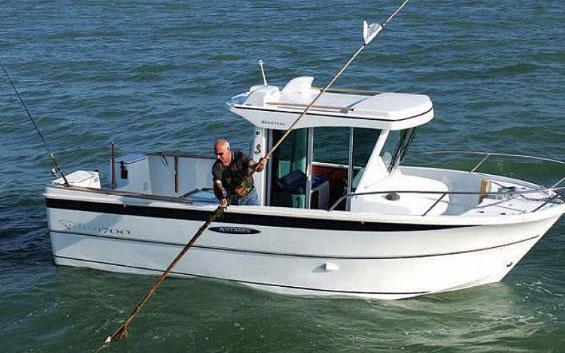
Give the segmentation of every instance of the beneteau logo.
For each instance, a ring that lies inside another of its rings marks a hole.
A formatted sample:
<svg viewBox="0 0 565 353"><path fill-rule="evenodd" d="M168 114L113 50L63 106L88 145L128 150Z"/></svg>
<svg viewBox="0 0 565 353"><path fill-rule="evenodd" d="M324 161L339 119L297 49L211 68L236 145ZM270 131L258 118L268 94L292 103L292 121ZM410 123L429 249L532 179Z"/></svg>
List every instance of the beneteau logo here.
<svg viewBox="0 0 565 353"><path fill-rule="evenodd" d="M92 232L100 234L111 235L129 235L132 233L126 229L122 229L86 224L78 222L71 221L65 220L59 220L59 224L60 223L69 231L73 231L80 232L78 231L87 232Z"/></svg>
<svg viewBox="0 0 565 353"><path fill-rule="evenodd" d="M261 124L266 125L284 126L286 126L286 124L282 122L277 121L273 121L261 120Z"/></svg>
<svg viewBox="0 0 565 353"><path fill-rule="evenodd" d="M211 227L210 230L215 232L229 234L243 234L241 235L250 234L255 234L260 233L260 231L255 229L248 228L242 227Z"/></svg>

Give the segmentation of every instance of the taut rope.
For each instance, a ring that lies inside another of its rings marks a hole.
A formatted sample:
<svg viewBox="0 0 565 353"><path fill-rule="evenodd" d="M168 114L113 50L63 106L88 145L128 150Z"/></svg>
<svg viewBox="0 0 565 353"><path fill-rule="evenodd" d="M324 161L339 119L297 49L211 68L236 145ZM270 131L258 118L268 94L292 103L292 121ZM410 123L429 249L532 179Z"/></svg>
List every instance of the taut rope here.
<svg viewBox="0 0 565 353"><path fill-rule="evenodd" d="M127 328L141 309L144 304L148 301L171 271L208 227L217 217L223 213L223 207L217 207L215 211L211 214L206 221L175 258L163 273L157 280L149 291L141 301L136 306L130 315L120 327L110 336L108 336L104 343L97 351L97 352L106 347L113 341L117 341L127 337Z"/></svg>

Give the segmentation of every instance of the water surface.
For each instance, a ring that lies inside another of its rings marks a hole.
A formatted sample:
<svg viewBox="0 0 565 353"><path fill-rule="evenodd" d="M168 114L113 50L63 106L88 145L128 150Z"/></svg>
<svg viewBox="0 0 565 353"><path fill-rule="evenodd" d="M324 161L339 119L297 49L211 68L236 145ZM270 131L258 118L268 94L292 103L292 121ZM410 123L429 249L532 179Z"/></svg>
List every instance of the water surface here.
<svg viewBox="0 0 565 353"><path fill-rule="evenodd" d="M230 1L33 1L3 1L0 25L0 59L6 66L65 171L108 167L111 141L116 141L119 153L146 152L210 153L213 139L226 136L235 147L247 149L251 125L225 110L226 99L262 82L255 61L263 58L269 82L281 85L294 76L313 75L318 86L325 84L360 44L362 20L383 21L397 4L388 1L366 2ZM565 220L560 220L503 282L447 294L392 302L373 300L287 297L209 280L168 280L131 326L129 339L108 349L113 352L345 352L396 351L419 352L560 352L565 350ZM565 134L563 92L565 85L565 7L561 1L475 1L464 2L438 1L412 1L338 81L337 87L425 93L432 98L437 118L419 131L412 150L449 149L480 150L530 154L565 160ZM0 352L92 352L116 329L153 282L154 278L53 266L42 191L51 178L48 156L5 77L0 84ZM564 171L551 167L516 163L520 175L549 186ZM451 167L472 165L473 161L448 159L434 161Z"/></svg>

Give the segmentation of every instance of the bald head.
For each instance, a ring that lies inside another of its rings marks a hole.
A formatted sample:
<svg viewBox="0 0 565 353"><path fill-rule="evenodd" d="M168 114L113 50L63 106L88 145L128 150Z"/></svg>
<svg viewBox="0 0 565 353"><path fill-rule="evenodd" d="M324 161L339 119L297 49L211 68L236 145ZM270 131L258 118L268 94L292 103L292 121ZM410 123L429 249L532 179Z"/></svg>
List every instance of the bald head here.
<svg viewBox="0 0 565 353"><path fill-rule="evenodd" d="M225 166L229 166L232 160L232 154L230 150L229 142L227 140L223 139L218 139L215 144L214 147L214 152L218 161L219 161Z"/></svg>
<svg viewBox="0 0 565 353"><path fill-rule="evenodd" d="M214 147L215 153L216 153L225 149L230 149L229 142L225 139L218 139L215 143Z"/></svg>

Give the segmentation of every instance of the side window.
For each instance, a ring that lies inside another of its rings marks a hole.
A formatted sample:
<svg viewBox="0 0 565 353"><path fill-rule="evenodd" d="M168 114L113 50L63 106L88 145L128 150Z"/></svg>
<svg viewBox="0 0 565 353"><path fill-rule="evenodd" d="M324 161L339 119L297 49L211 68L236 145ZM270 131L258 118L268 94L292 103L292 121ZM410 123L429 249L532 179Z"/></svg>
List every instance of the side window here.
<svg viewBox="0 0 565 353"><path fill-rule="evenodd" d="M415 135L415 128L411 128L406 130L396 131L390 131L386 142L382 149L380 154L386 166L388 171L390 172L401 162L405 155Z"/></svg>
<svg viewBox="0 0 565 353"><path fill-rule="evenodd" d="M401 136L400 131L390 131L386 141L380 153L380 155L387 169L390 170L393 161L393 157L398 147Z"/></svg>
<svg viewBox="0 0 565 353"><path fill-rule="evenodd" d="M355 128L353 131L354 135L353 140L353 158L352 173L353 177L352 180L351 191L354 192L363 174L366 165L370 157L382 130L359 128Z"/></svg>
<svg viewBox="0 0 565 353"><path fill-rule="evenodd" d="M349 159L348 149L350 136L350 128L346 127L314 127L313 162L324 163L339 165L346 167L348 165Z"/></svg>

